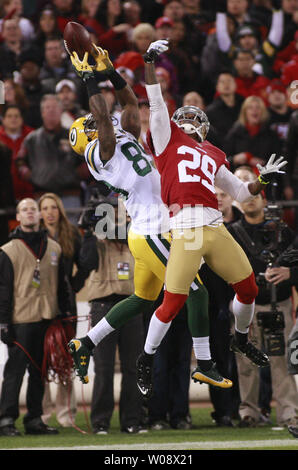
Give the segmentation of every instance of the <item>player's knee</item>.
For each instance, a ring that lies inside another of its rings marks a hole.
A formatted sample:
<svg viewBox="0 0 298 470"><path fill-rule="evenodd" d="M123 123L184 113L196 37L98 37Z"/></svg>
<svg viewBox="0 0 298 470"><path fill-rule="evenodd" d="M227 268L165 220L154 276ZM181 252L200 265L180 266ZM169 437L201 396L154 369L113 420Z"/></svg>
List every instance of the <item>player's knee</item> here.
<svg viewBox="0 0 298 470"><path fill-rule="evenodd" d="M255 280L255 276L253 272L252 272L250 276L243 280L237 283L233 284L232 285L233 288L237 295L237 299L242 303L245 304L249 304L253 303L258 294L258 287Z"/></svg>
<svg viewBox="0 0 298 470"><path fill-rule="evenodd" d="M159 320L165 323L167 323L173 320L182 308L187 299L187 295L181 294L176 294L166 291L164 293L164 299L162 304L156 311L156 315Z"/></svg>

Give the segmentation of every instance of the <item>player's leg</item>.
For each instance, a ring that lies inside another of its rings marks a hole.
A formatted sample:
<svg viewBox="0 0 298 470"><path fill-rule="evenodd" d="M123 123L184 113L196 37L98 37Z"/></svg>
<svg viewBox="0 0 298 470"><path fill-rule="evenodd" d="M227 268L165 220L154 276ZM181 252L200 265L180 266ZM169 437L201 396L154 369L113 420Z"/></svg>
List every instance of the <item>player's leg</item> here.
<svg viewBox="0 0 298 470"><path fill-rule="evenodd" d="M202 283L202 282L198 275L193 282L186 303L188 318L188 326L192 336L194 354L197 361L197 366L192 372L191 376L194 382L206 383L213 386L223 388L229 388L233 385L232 381L223 377L218 371L216 366L211 357L209 334L209 297L207 289Z"/></svg>
<svg viewBox="0 0 298 470"><path fill-rule="evenodd" d="M206 227L207 238L209 240L204 258L211 269L233 287L235 294L233 302L233 312L235 319L235 336L232 341L231 348L235 351L245 355L258 366L263 366L268 365L268 357L263 353L255 348L248 340L248 331L253 318L255 306L255 301L258 291L253 271L250 263L244 251L227 230L224 225L215 228L211 227Z"/></svg>
<svg viewBox="0 0 298 470"><path fill-rule="evenodd" d="M153 252L146 240L146 237L129 233L128 241L130 249L135 260L134 275L135 293L129 297L114 305L110 311L94 326L89 331L85 337L71 340L69 344L70 352L73 358L76 371L78 375L83 383L88 383L88 367L92 350L96 346L108 335L115 330L119 328L132 318L137 315L146 311L151 307L158 296L163 285L164 279L165 267L162 260Z"/></svg>
<svg viewBox="0 0 298 470"><path fill-rule="evenodd" d="M150 323L145 343L144 350L147 355L153 355L167 332L171 324L171 320L178 314L186 301L188 296L190 286L197 274L200 263L201 256L194 250L188 253L184 249L184 245L185 241L183 235L174 233L170 249L170 253L167 265L165 280L166 287L162 304L153 314Z"/></svg>

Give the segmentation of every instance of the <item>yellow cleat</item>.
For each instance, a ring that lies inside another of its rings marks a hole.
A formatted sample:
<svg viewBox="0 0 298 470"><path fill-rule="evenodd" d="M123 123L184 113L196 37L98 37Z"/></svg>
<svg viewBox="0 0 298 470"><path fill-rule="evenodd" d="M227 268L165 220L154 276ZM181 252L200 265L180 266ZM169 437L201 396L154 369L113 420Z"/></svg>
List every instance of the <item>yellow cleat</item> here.
<svg viewBox="0 0 298 470"><path fill-rule="evenodd" d="M224 389L230 388L234 385L232 381L221 376L221 374L217 371L215 362L210 369L206 371L202 371L198 365L194 370L191 375L192 380L195 382L205 383L212 386L222 388L226 388Z"/></svg>

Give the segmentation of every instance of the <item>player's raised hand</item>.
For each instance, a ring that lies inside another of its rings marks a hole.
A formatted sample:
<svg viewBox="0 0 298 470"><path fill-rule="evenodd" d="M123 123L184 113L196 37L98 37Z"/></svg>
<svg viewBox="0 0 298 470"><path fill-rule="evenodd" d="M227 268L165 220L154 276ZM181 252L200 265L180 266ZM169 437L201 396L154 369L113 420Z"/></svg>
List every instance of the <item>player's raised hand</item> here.
<svg viewBox="0 0 298 470"><path fill-rule="evenodd" d="M114 67L109 57L108 51L101 48L102 47L96 46L93 42L93 50L92 54L96 62L96 66L93 66L93 70L100 72L107 75L114 71Z"/></svg>
<svg viewBox="0 0 298 470"><path fill-rule="evenodd" d="M148 63L154 63L158 56L169 49L169 41L166 39L162 39L152 42L143 57L145 62Z"/></svg>
<svg viewBox="0 0 298 470"><path fill-rule="evenodd" d="M77 74L84 81L85 81L89 78L94 75L92 67L88 62L88 52L85 53L83 59L81 60L79 59L78 54L74 51L70 56L71 61L73 66L74 67Z"/></svg>
<svg viewBox="0 0 298 470"><path fill-rule="evenodd" d="M283 156L281 156L275 160L276 154L272 154L269 159L267 163L263 166L259 164L256 165L258 169L260 174L258 179L262 184L266 184L270 183L272 179L277 175L275 174L284 174L285 172L286 171L281 171L281 167L282 169L287 163Z"/></svg>

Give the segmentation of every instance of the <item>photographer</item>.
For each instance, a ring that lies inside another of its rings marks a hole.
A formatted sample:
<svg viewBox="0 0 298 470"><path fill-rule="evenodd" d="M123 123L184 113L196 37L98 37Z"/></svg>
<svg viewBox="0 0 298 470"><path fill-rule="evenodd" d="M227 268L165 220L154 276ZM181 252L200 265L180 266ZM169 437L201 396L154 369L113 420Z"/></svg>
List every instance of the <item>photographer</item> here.
<svg viewBox="0 0 298 470"><path fill-rule="evenodd" d="M280 265L272 268L267 268L265 275L267 281L277 285L286 280L293 286L298 287L298 235L293 244L282 255L278 260ZM296 310L296 319L288 338L287 348L288 348L287 356L288 370L289 374L295 375L298 374L298 363L297 359L298 349L298 307ZM298 424L288 426L289 431L294 437L298 438Z"/></svg>
<svg viewBox="0 0 298 470"><path fill-rule="evenodd" d="M273 397L276 401L276 418L278 426L297 425L298 398L296 384L292 375L288 374L285 345L293 324L292 317L292 290L290 280L284 279L272 289L272 284L266 281L264 273L290 245L293 241L294 235L290 229L278 218L276 213L270 214L266 210L266 201L260 193L249 201L241 204L243 215L241 219L230 226L230 231L246 252L254 270L258 284L259 292L256 301L254 319L250 329L251 340L258 348L263 343L270 360ZM239 412L241 419L239 426L244 427L253 427L260 423L261 412L258 406L260 381L259 370L251 365L245 358L237 357L237 363L241 401ZM242 179L255 177L249 169L236 169L237 176Z"/></svg>

